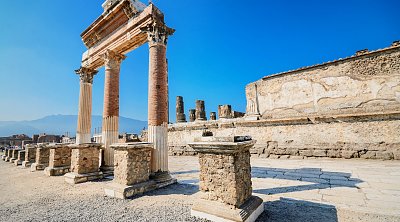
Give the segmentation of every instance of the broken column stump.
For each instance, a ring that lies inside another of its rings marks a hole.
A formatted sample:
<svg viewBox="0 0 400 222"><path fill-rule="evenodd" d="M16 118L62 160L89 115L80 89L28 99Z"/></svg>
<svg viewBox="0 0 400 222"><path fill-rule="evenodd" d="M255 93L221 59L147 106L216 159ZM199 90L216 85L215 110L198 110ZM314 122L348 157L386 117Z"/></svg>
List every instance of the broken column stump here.
<svg viewBox="0 0 400 222"><path fill-rule="evenodd" d="M202 138L198 142L190 143L189 146L199 153L200 173L200 188L201 194L200 199L196 201L191 210L191 215L197 217L203 218L214 221L255 221L260 214L264 211L263 202L261 198L252 195L251 169L250 162L250 154L249 150L256 142L247 137L217 138Z"/></svg>
<svg viewBox="0 0 400 222"><path fill-rule="evenodd" d="M14 165L16 165L17 166L22 164L22 163L25 159L25 152L27 151L23 150L19 150L18 153L17 158L18 159L14 160Z"/></svg>
<svg viewBox="0 0 400 222"><path fill-rule="evenodd" d="M49 166L45 168L44 173L48 176L58 176L63 175L69 172L70 171L71 163L71 158L72 152L71 147L65 144L51 144L50 146L49 144L50 151L49 162Z"/></svg>
<svg viewBox="0 0 400 222"><path fill-rule="evenodd" d="M22 163L22 166L25 167L29 167L35 162L36 156L36 152L37 146L32 144L27 144L25 147L25 159Z"/></svg>
<svg viewBox="0 0 400 222"><path fill-rule="evenodd" d="M45 169L49 164L49 158L50 150L48 146L48 144L39 144L37 145L35 161L31 166L31 171L40 171Z"/></svg>
<svg viewBox="0 0 400 222"><path fill-rule="evenodd" d="M166 181L159 181L150 178L151 158L151 152L154 148L153 143L127 143L125 144L114 144L111 146L114 150L114 178L113 183L106 185L105 190L106 195L112 197L123 199L125 199L133 196L139 194L164 187L177 182L173 177Z"/></svg>
<svg viewBox="0 0 400 222"><path fill-rule="evenodd" d="M75 184L101 179L103 178L103 174L99 168L99 159L101 144L93 143L89 143L85 144L80 144L68 145L72 149L71 160L71 164L70 173L64 174L65 182L71 184Z"/></svg>

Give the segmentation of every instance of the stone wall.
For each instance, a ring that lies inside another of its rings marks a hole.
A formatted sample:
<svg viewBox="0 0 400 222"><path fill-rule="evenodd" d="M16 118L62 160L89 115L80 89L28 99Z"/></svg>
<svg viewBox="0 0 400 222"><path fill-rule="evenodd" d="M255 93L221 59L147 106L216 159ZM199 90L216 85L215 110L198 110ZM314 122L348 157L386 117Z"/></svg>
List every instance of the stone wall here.
<svg viewBox="0 0 400 222"><path fill-rule="evenodd" d="M372 52L364 51L348 58L265 77L260 80L246 85L247 108L245 118L230 120L220 120L212 122L177 123L169 126L169 155L192 155L196 154L187 144L206 133L221 137L239 135L251 135L257 142L251 153L262 157L277 158L313 158L320 157L343 158L390 159L400 160L400 107L400 44L394 44L390 47Z"/></svg>
<svg viewBox="0 0 400 222"><path fill-rule="evenodd" d="M247 107L246 113L252 113L257 112L261 115L263 119L280 118L285 118L299 116L331 115L378 112L396 111L400 110L400 46L394 45L390 47L372 52L364 52L348 58L278 74L265 77L258 81L251 83L246 86Z"/></svg>

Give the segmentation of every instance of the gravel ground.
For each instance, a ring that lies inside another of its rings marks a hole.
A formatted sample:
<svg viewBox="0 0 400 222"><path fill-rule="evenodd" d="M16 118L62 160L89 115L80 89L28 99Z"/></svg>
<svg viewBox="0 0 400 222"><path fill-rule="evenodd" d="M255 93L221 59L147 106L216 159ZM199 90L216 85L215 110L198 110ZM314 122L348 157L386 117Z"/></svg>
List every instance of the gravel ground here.
<svg viewBox="0 0 400 222"><path fill-rule="evenodd" d="M111 181L105 181L91 182L72 186L64 183L64 177L47 177L41 172L33 172L0 160L0 221L205 221L190 216L190 207L198 195L198 185L178 184L142 195L129 200L123 200L106 197L103 190L105 184ZM265 211L257 221L380 221L396 221L396 218L342 211L337 211L335 207L288 199L269 201L265 202Z"/></svg>

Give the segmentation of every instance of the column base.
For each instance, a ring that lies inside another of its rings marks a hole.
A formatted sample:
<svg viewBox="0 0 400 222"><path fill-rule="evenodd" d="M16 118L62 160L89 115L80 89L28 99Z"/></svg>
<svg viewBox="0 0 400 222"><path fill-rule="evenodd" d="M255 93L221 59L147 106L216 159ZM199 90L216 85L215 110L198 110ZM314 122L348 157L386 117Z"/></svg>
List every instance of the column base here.
<svg viewBox="0 0 400 222"><path fill-rule="evenodd" d="M103 178L103 173L101 172L95 172L93 173L82 174L72 173L68 173L64 175L65 181L65 182L73 185L75 184L82 183L90 181L99 180Z"/></svg>
<svg viewBox="0 0 400 222"><path fill-rule="evenodd" d="M1 158L4 162L7 156L6 155L2 155Z"/></svg>
<svg viewBox="0 0 400 222"><path fill-rule="evenodd" d="M28 161L23 161L22 163L22 167L28 168L29 166L30 168L32 163Z"/></svg>
<svg viewBox="0 0 400 222"><path fill-rule="evenodd" d="M60 176L70 172L70 166L65 166L61 167L46 167L44 170L45 175L50 176Z"/></svg>
<svg viewBox="0 0 400 222"><path fill-rule="evenodd" d="M17 166L22 165L22 161L18 160L14 160L14 165Z"/></svg>
<svg viewBox="0 0 400 222"><path fill-rule="evenodd" d="M46 166L42 164L32 163L31 166L31 172L37 171L41 171L45 169L47 166Z"/></svg>
<svg viewBox="0 0 400 222"><path fill-rule="evenodd" d="M13 164L15 160L18 160L15 158L11 158L10 157L9 162Z"/></svg>
<svg viewBox="0 0 400 222"><path fill-rule="evenodd" d="M163 171L165 172L160 171L159 172L153 173L151 173L150 178L151 180L155 180L156 182L160 183L171 180L172 179L173 179L169 172L170 171Z"/></svg>
<svg viewBox="0 0 400 222"><path fill-rule="evenodd" d="M254 222L260 215L264 210L263 200L260 198L255 196L251 196L247 201L238 208L231 208L233 207L220 202L200 199L193 206L191 210L191 216L202 218L213 221L218 222Z"/></svg>
<svg viewBox="0 0 400 222"><path fill-rule="evenodd" d="M122 199L127 199L132 197L136 195L143 194L143 193L158 189L177 183L177 179L171 177L170 179L163 182L159 182L155 180L151 179L148 181L132 185L129 185L129 186L116 183L112 183L105 186L105 193L107 196Z"/></svg>

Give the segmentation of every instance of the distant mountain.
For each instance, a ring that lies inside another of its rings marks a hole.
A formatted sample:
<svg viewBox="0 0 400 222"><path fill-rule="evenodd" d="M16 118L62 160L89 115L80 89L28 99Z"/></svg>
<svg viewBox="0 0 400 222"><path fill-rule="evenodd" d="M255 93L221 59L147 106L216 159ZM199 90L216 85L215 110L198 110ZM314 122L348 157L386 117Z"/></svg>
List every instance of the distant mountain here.
<svg viewBox="0 0 400 222"><path fill-rule="evenodd" d="M0 136L8 136L16 134L25 134L30 136L41 133L62 135L66 132L69 132L71 136L76 135L77 119L77 115L51 115L40 119L28 121L0 121ZM140 133L143 128L147 128L147 121L142 121L124 117L119 117L119 130L121 133L125 132L130 133ZM102 116L92 116L92 129L94 132L94 128L98 128L102 126Z"/></svg>

